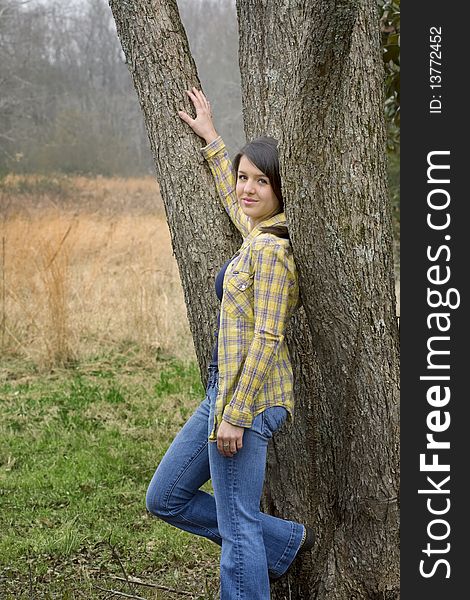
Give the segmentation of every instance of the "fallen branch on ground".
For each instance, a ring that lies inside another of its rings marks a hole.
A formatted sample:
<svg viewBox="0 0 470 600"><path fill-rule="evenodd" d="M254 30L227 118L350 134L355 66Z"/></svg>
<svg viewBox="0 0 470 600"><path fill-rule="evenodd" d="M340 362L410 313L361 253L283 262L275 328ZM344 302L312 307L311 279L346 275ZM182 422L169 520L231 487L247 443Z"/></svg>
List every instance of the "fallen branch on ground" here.
<svg viewBox="0 0 470 600"><path fill-rule="evenodd" d="M100 586L96 585L94 585L95 588L112 594L131 599L136 600L148 600L144 598L139 596L127 594L126 593L115 590L104 588Z"/></svg>
<svg viewBox="0 0 470 600"><path fill-rule="evenodd" d="M181 595L189 596L194 598L194 594L190 592L176 589L172 588L162 585L151 582L146 582L130 576L126 580L125 578L113 575L108 575L113 579L120 581L124 581L130 583L154 588Z"/></svg>

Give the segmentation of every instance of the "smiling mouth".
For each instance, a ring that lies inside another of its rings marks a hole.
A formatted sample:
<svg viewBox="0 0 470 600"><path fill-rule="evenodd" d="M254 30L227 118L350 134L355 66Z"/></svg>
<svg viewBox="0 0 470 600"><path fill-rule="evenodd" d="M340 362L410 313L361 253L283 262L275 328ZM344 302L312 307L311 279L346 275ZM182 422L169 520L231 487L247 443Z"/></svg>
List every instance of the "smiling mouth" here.
<svg viewBox="0 0 470 600"><path fill-rule="evenodd" d="M243 200L242 201L246 203L253 204L251 203L256 203L257 201L257 200L250 198L245 197L241 199Z"/></svg>

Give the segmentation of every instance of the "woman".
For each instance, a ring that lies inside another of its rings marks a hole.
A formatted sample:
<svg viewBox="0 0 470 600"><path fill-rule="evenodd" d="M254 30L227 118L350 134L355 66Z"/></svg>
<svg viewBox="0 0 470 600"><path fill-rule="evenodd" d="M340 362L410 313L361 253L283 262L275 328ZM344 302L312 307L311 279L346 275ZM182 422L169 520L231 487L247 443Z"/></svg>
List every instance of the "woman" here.
<svg viewBox="0 0 470 600"><path fill-rule="evenodd" d="M206 398L176 437L157 469L147 491L147 508L154 515L184 530L204 536L222 546L220 568L221 600L265 600L270 598L269 580L278 578L285 573L297 555L313 546L313 534L309 527L260 512L268 441L293 411L292 372L284 334L287 323L298 302L298 282L284 216L276 141L270 138L260 138L246 145L231 164L224 145L213 125L209 103L201 91L193 88L187 92L196 110L195 120L181 110L178 115L207 143L202 151L214 176L218 192L229 215L244 237L240 250L224 264L216 279L216 292L221 302L218 334L210 367ZM211 478L214 496L198 489Z"/></svg>

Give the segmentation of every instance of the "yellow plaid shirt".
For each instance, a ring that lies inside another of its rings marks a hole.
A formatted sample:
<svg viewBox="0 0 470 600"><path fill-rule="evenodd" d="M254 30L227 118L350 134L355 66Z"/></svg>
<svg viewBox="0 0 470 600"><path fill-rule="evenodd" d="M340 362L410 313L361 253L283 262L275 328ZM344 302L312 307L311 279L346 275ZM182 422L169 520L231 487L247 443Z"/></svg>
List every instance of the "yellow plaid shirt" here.
<svg viewBox="0 0 470 600"><path fill-rule="evenodd" d="M298 279L291 247L288 240L260 231L260 227L286 224L285 213L280 213L251 229L251 222L239 206L235 191L235 175L223 141L219 137L201 150L213 174L218 192L230 217L241 233L245 240L226 270L223 286L218 343L218 358L219 380L214 429L208 439L215 442L217 428L222 419L236 426L250 427L255 416L271 406L283 406L293 415L293 377L289 354L284 335L287 323L298 303L299 297Z"/></svg>

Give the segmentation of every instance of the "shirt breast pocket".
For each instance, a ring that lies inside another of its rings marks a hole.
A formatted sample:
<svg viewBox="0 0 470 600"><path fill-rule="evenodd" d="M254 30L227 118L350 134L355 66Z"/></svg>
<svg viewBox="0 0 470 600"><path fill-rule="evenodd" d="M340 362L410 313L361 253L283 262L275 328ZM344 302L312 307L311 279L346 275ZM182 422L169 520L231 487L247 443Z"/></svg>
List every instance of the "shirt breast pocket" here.
<svg viewBox="0 0 470 600"><path fill-rule="evenodd" d="M232 271L231 273L227 273L224 282L224 307L228 314L234 317L249 316L253 317L253 283L254 275L248 272L236 271Z"/></svg>

